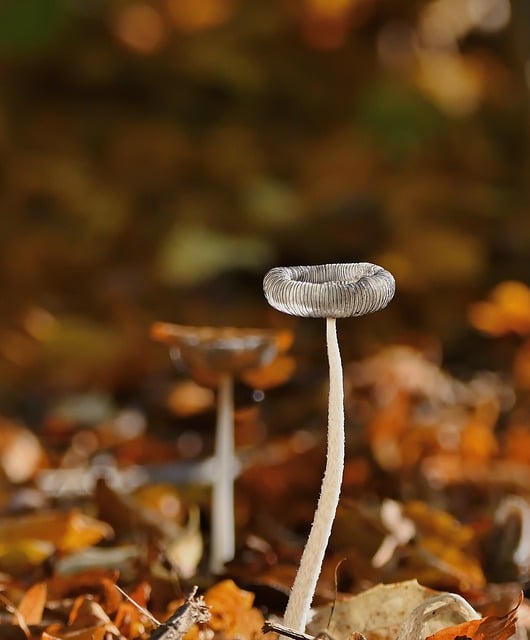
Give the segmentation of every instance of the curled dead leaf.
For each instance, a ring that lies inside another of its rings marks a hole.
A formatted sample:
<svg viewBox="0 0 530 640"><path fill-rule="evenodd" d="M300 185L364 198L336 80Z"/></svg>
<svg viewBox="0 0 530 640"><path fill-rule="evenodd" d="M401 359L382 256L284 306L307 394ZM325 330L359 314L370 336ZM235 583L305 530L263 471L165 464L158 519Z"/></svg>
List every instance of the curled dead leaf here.
<svg viewBox="0 0 530 640"><path fill-rule="evenodd" d="M476 620L481 617L466 600L458 594L442 592L426 600L409 612L400 628L397 640L423 640L426 634L464 621Z"/></svg>
<svg viewBox="0 0 530 640"><path fill-rule="evenodd" d="M468 621L463 623L445 628L427 637L425 640L456 640L463 637L467 640L507 640L515 633L518 610L523 600L523 592L520 597L512 609L511 609L503 616L487 616L481 619Z"/></svg>
<svg viewBox="0 0 530 640"><path fill-rule="evenodd" d="M394 640L402 624L410 612L421 603L430 598L437 592L422 586L415 579L397 583L385 585L381 584L354 596L349 596L337 601L334 605L328 604L317 608L308 626L308 631L315 634L324 629L334 638L349 638L352 633L358 632L364 634L368 640Z"/></svg>

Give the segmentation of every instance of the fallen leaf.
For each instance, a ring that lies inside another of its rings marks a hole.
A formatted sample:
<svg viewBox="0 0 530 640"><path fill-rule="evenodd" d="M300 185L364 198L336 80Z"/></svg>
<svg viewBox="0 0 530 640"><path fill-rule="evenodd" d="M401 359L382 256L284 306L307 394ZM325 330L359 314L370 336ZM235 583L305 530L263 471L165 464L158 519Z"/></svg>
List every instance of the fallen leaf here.
<svg viewBox="0 0 530 640"><path fill-rule="evenodd" d="M402 624L410 612L422 602L432 597L437 592L422 586L415 580L402 582L386 585L378 585L361 593L338 600L333 604L329 604L316 608L314 615L308 626L308 632L316 634L324 630L333 638L349 638L352 633L359 632L365 635L368 640L394 640Z"/></svg>
<svg viewBox="0 0 530 640"><path fill-rule="evenodd" d="M92 569L79 572L74 575L60 575L56 574L48 580L47 584L49 597L52 600L61 600L76 597L81 593L90 594L97 596L98 601L105 603L105 608L111 611L116 608L121 599L114 586L118 577L118 571L97 569Z"/></svg>
<svg viewBox="0 0 530 640"><path fill-rule="evenodd" d="M210 607L211 619L207 624L214 632L222 634L226 638L240 638L244 640L248 640L261 637L264 620L260 611L253 607L254 593L240 589L232 580L224 580L211 587L204 595L205 602Z"/></svg>
<svg viewBox="0 0 530 640"><path fill-rule="evenodd" d="M403 508L403 515L411 519L415 524L418 530L419 535L435 537L451 545L461 548L465 548L473 542L474 536L474 532L472 528L462 524L454 517L446 511L432 507L426 503L418 500L413 500L404 503Z"/></svg>
<svg viewBox="0 0 530 640"><path fill-rule="evenodd" d="M83 629L90 626L110 625L110 619L103 609L102 606L89 596L83 595L75 599L70 614L68 624L71 629Z"/></svg>
<svg viewBox="0 0 530 640"><path fill-rule="evenodd" d="M110 537L113 532L111 527L106 523L86 515L75 509L64 512L53 511L15 517L0 518L0 557L9 554L11 549L36 546L40 547L44 545L42 549L44 556L37 553L35 557L39 562L55 549L64 552L79 550L97 543L103 539Z"/></svg>
<svg viewBox="0 0 530 640"><path fill-rule="evenodd" d="M120 638L119 634L109 632L104 626L93 627L77 630L72 630L62 629L56 626L50 628L42 633L41 640L109 640L112 638Z"/></svg>
<svg viewBox="0 0 530 640"><path fill-rule="evenodd" d="M96 484L96 496L100 512L100 516L111 522L118 531L127 531L134 530L145 535L150 543L162 550L183 577L190 577L196 569L203 552L203 542L200 527L200 513L196 504L185 510L175 488L165 484L157 485L148 485L139 489L133 494L123 494L113 491L103 480Z"/></svg>
<svg viewBox="0 0 530 640"><path fill-rule="evenodd" d="M41 640L105 640L108 638L120 638L121 634L100 605L89 597L83 596L79 596L74 602L66 625L55 624L50 626L43 632Z"/></svg>
<svg viewBox="0 0 530 640"><path fill-rule="evenodd" d="M416 608L409 612L400 628L397 640L422 640L427 633L434 632L462 622L480 619L480 616L462 596L452 593L442 592L420 603Z"/></svg>
<svg viewBox="0 0 530 640"><path fill-rule="evenodd" d="M485 586L486 580L478 558L469 550L461 549L444 541L438 537L431 536L422 538L412 553L409 559L410 564L409 570L413 575L420 576L423 582L434 585L462 591L468 591L472 589L479 589Z"/></svg>
<svg viewBox="0 0 530 640"><path fill-rule="evenodd" d="M449 627L441 630L427 637L425 640L455 640L459 639L472 640L506 640L515 634L518 609L523 600L522 592L514 607L503 616L488 616L477 620L473 620Z"/></svg>
<svg viewBox="0 0 530 640"><path fill-rule="evenodd" d="M37 625L41 623L44 609L47 597L47 587L44 582L33 584L24 595L17 607L18 612L22 617L27 625Z"/></svg>
<svg viewBox="0 0 530 640"><path fill-rule="evenodd" d="M134 590L128 594L130 600L123 599L118 608L113 622L123 635L127 637L135 638L144 634L147 623L146 617L142 610L146 610L148 601L151 594L151 586L146 582L142 582L136 586Z"/></svg>

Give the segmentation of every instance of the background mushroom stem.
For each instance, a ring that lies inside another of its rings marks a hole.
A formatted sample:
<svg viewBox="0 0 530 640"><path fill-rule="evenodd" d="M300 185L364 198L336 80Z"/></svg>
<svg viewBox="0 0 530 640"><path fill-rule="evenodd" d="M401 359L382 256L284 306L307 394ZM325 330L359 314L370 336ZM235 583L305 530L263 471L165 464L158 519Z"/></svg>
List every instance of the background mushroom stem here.
<svg viewBox="0 0 530 640"><path fill-rule="evenodd" d="M220 572L225 562L233 559L235 551L234 492L235 457L234 452L234 423L233 376L226 374L221 377L218 390L217 423L214 454L215 466L215 472L212 490L212 516L210 569L214 572Z"/></svg>
<svg viewBox="0 0 530 640"><path fill-rule="evenodd" d="M327 347L329 366L329 391L327 457L326 466L319 499L309 537L305 547L284 616L284 625L297 631L304 631L306 626L312 601L332 527L339 499L343 475L345 446L343 373L337 337L335 318L326 318Z"/></svg>

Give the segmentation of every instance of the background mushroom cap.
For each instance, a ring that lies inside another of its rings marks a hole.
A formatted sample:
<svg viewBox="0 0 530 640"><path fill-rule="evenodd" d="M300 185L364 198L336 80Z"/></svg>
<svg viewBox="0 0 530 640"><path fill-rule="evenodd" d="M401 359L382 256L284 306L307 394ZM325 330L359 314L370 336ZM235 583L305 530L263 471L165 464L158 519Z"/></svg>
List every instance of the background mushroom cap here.
<svg viewBox="0 0 530 640"><path fill-rule="evenodd" d="M220 327L191 327L167 323L155 323L150 333L154 339L164 343L176 350L184 365L201 379L222 374L239 375L245 371L268 365L279 354L288 349L292 341L292 332L252 328Z"/></svg>
<svg viewBox="0 0 530 640"><path fill-rule="evenodd" d="M314 317L337 318L363 315L377 311L385 307L393 297L395 290L395 280L391 273L379 266L368 262L359 263L337 263L308 266L280 267L273 268L265 275L263 286L265 295L270 305L282 312L301 317Z"/></svg>

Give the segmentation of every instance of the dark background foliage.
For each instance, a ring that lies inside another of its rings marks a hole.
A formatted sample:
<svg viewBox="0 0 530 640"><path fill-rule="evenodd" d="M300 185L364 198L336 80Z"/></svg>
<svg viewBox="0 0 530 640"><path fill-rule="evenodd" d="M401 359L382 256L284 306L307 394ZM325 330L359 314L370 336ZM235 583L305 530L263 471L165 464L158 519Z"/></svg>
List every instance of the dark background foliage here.
<svg viewBox="0 0 530 640"><path fill-rule="evenodd" d="M395 274L399 294L386 312L341 325L347 358L370 352L382 344L403 341L442 351L449 366L462 369L502 364L466 322L467 306L503 279L530 280L528 97L530 12L526 0L423 0L400 2L389 0L104 0L5 0L0 6L0 274L0 386L7 410L40 393L100 387L118 393L136 393L167 367L165 351L149 342L149 326L156 318L183 323L276 326L293 322L268 309L260 289L264 271L275 265L368 260L382 264ZM298 323L298 349L321 361L320 323Z"/></svg>

